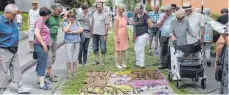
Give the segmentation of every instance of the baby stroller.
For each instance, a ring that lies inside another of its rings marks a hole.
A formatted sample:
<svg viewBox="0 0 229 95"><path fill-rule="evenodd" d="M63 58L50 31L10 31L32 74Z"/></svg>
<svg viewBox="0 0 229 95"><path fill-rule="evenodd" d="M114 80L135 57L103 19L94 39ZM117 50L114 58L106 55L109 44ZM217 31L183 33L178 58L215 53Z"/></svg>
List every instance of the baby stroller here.
<svg viewBox="0 0 229 95"><path fill-rule="evenodd" d="M201 57L202 52L201 51L201 46L199 45L190 45L178 46L176 45L176 41L174 41L173 44L173 46L170 46L171 58L171 69L168 75L168 78L170 82L175 81L176 83L176 87L179 88L180 88L180 84L181 78L191 78L193 82L198 82L200 76L201 78L202 76L201 85L201 86L204 90L206 87L206 75L204 75L204 68L202 62L203 64L203 59ZM198 53L199 55L200 56L195 58L195 57L186 58L183 56L181 56L178 54L183 52L184 53Z"/></svg>

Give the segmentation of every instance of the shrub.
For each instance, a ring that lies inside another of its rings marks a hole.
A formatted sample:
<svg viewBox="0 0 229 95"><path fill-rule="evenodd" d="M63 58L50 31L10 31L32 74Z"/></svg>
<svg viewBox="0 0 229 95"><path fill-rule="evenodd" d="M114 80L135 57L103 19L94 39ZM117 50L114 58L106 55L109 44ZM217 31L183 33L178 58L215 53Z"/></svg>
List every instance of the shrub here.
<svg viewBox="0 0 229 95"><path fill-rule="evenodd" d="M215 20L216 20L221 16L219 14L213 13L212 12L211 17Z"/></svg>

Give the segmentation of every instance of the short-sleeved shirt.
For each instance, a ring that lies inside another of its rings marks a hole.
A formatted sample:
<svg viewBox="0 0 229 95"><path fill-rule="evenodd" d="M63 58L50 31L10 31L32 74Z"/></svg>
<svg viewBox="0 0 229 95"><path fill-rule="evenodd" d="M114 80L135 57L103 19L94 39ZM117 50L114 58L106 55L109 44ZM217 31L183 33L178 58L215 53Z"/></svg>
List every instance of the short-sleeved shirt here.
<svg viewBox="0 0 229 95"><path fill-rule="evenodd" d="M29 17L30 23L29 27L32 28L34 28L34 25L37 20L38 19L40 15L39 14L39 9L35 10L34 9L30 9L29 12Z"/></svg>
<svg viewBox="0 0 229 95"><path fill-rule="evenodd" d="M199 38L200 40L201 36L201 30L203 26L204 28L204 19L202 14L196 12L192 12L189 16L187 16L188 19L193 32L195 33L196 37L196 38L193 37L189 35L187 35L188 40L188 44L192 44L197 42Z"/></svg>
<svg viewBox="0 0 229 95"><path fill-rule="evenodd" d="M50 15L48 22L47 20L46 24L49 28L50 30L50 34L51 40L55 41L57 38L58 33L58 29L60 25L60 16L54 16L52 13L51 16Z"/></svg>
<svg viewBox="0 0 229 95"><path fill-rule="evenodd" d="M229 16L227 15L223 15L221 16L216 20L222 24L226 24L228 22L228 18Z"/></svg>
<svg viewBox="0 0 229 95"><path fill-rule="evenodd" d="M94 13L93 14L92 20L93 24L93 34L100 35L105 35L106 34L105 31L105 26L109 24L109 19L108 14L104 12L100 13L97 11Z"/></svg>
<svg viewBox="0 0 229 95"><path fill-rule="evenodd" d="M0 18L0 47L5 47L3 48L12 47L16 47L18 46L19 38L19 31L17 27L17 25L15 21L9 21L3 16L5 15L1 15Z"/></svg>
<svg viewBox="0 0 229 95"><path fill-rule="evenodd" d="M50 39L51 41L50 36L50 32L49 28L45 25L44 20L42 18L38 18L38 19L35 23L34 29L39 29L40 30L40 34L43 40L47 46L50 46ZM37 40L39 39L35 38L34 43L38 44L42 44Z"/></svg>
<svg viewBox="0 0 229 95"><path fill-rule="evenodd" d="M64 38L65 42L70 43L80 43L81 41L80 34L76 34L66 33L65 34ZM80 25L78 24L80 23L74 22L71 27L70 30L73 31L77 31L78 30ZM64 22L64 27L65 27L69 25L68 22Z"/></svg>
<svg viewBox="0 0 229 95"><path fill-rule="evenodd" d="M163 23L161 27L160 26L161 34L161 35L166 37L170 37L170 31L169 33L171 22L174 18L175 20L175 16L174 15L170 15ZM164 13L162 14L161 14L159 19L157 23L161 23L160 22L166 14Z"/></svg>
<svg viewBox="0 0 229 95"><path fill-rule="evenodd" d="M143 35L146 33L148 33L148 28L147 19L149 18L148 14L144 13L144 15L142 17L138 18L136 14L134 17L134 21L138 23L135 25L134 24L135 30L136 37Z"/></svg>
<svg viewBox="0 0 229 95"><path fill-rule="evenodd" d="M204 42L212 42L213 40L213 30L212 26L211 26L207 24L203 25L205 26L205 31L204 38ZM205 23L209 22L212 18L208 15L204 15L204 21Z"/></svg>
<svg viewBox="0 0 229 95"><path fill-rule="evenodd" d="M155 28L156 26L156 24L159 19L161 13L160 12L154 13L156 12L152 11L148 13L149 16L154 25Z"/></svg>
<svg viewBox="0 0 229 95"><path fill-rule="evenodd" d="M90 30L90 18L90 14L87 14L87 16L84 16L82 13L80 16L79 14L78 20L80 24L83 29ZM90 38L90 31L89 32L85 32L84 30L83 34L85 38Z"/></svg>

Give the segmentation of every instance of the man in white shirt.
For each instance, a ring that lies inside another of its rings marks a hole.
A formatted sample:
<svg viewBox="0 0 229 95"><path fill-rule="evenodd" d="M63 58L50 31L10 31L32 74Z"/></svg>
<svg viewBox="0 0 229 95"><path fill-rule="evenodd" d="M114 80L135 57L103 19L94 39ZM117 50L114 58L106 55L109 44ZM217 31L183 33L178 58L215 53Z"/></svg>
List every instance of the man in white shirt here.
<svg viewBox="0 0 229 95"><path fill-rule="evenodd" d="M189 3L184 3L183 8L184 9L188 19L190 25L192 30L193 34L197 36L195 37L190 36L192 35L187 34L187 44L193 44L198 42L199 40L202 44L203 40L203 37L205 33L204 20L204 18L202 14L195 12L192 11L192 5ZM197 53L192 55L194 56L192 57L196 57L198 56Z"/></svg>
<svg viewBox="0 0 229 95"><path fill-rule="evenodd" d="M32 53L33 52L33 48L34 34L34 25L39 16L38 1L37 0L33 0L32 3L32 9L29 10L28 24L29 26L28 34L29 44L30 48L29 53Z"/></svg>
<svg viewBox="0 0 229 95"><path fill-rule="evenodd" d="M192 44L197 42L198 40L202 40L202 38L204 34L205 30L204 25L204 19L202 14L195 12L192 11L192 7L191 4L187 4L189 3L183 5L183 9L184 9L188 19L193 32L195 33L196 37L193 37L189 35L187 35L188 39L188 44Z"/></svg>

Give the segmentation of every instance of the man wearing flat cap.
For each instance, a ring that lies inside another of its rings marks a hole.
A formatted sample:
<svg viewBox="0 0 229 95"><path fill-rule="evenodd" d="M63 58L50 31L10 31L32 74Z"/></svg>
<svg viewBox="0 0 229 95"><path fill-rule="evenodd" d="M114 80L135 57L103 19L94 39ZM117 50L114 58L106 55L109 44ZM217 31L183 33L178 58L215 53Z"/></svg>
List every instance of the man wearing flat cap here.
<svg viewBox="0 0 229 95"><path fill-rule="evenodd" d="M160 28L161 32L160 38L161 56L160 54L161 62L161 66L158 68L161 69L170 68L170 55L169 44L168 46L169 42L170 34L169 30L170 28L170 24L173 19L175 19L175 17L176 16L172 15L172 6L169 4L165 6L164 5L163 9L165 13L161 14L158 21L157 22L157 27Z"/></svg>

